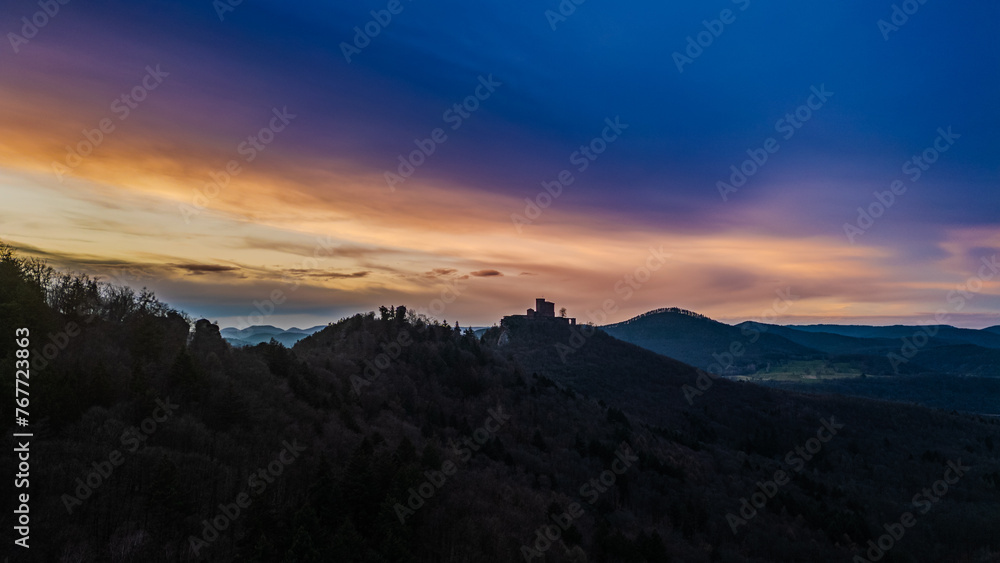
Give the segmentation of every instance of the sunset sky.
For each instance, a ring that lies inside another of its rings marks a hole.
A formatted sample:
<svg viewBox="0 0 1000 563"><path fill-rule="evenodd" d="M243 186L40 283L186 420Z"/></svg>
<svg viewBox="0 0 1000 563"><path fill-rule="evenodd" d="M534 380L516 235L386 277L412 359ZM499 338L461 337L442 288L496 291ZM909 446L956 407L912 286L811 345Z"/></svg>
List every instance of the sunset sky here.
<svg viewBox="0 0 1000 563"><path fill-rule="evenodd" d="M988 267L1000 252L1000 46L995 35L1000 3L903 2L910 15L883 1L582 2L326 1L68 2L50 17L36 1L0 0L0 239L55 266L155 290L160 298L198 318L242 326L278 290L284 298L258 324L309 326L398 303L467 326L492 325L504 314L521 313L543 296L582 320L611 299L616 322L654 308L678 306L731 323L762 316L782 291L795 295L793 305L773 321L780 323L927 323L945 311L950 324L975 328L1000 324L1000 274ZM859 222L859 207L879 216ZM526 197L546 207L526 210Z"/></svg>

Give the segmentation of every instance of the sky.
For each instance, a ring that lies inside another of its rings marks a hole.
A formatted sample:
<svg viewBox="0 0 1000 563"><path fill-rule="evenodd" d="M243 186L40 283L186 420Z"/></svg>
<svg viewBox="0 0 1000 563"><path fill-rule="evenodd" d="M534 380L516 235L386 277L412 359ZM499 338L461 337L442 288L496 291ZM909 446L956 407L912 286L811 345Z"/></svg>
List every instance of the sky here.
<svg viewBox="0 0 1000 563"><path fill-rule="evenodd" d="M386 305L400 305L465 326L489 326L544 297L583 321L616 322L659 307L681 307L727 322L923 324L939 321L975 329L1000 324L1000 106L1000 46L994 30L1000 3L739 0L613 3L602 0L468 3L447 0L111 2L0 1L0 240L61 268L150 289L175 307L226 326L313 326Z"/></svg>

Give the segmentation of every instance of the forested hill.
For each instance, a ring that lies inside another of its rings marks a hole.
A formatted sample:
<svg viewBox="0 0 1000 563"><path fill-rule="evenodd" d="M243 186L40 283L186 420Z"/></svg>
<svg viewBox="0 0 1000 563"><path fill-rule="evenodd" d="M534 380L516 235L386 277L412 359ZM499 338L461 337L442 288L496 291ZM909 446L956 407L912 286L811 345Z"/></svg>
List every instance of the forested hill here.
<svg viewBox="0 0 1000 563"><path fill-rule="evenodd" d="M962 329L946 325L882 326L821 325L785 326L748 321L732 326L692 312L671 308L651 311L623 322L599 327L612 336L720 375L744 375L757 377L790 365L812 362L812 367L855 374L996 377L1000 376L1000 337L990 328L980 330Z"/></svg>
<svg viewBox="0 0 1000 563"><path fill-rule="evenodd" d="M867 401L819 399L718 380L688 403L681 388L698 377L694 368L596 333L561 358L572 333L510 334L502 346L495 331L480 337L418 318L400 306L341 320L287 348L277 342L233 349L205 319L193 323L149 294L102 284L82 276L60 275L0 249L0 335L0 369L6 397L13 397L13 329L30 327L32 344L31 407L33 437L31 464L32 546L28 560L38 561L497 562L519 561L849 561L909 510L917 522L889 553L897 561L990 561L1000 553L998 421ZM924 514L912 502L958 461L969 468ZM741 506L759 490L769 494L752 513ZM11 546L12 513L4 510L0 522ZM2 457L2 472L14 474L12 457ZM820 444L815 454L794 452Z"/></svg>
<svg viewBox="0 0 1000 563"><path fill-rule="evenodd" d="M600 327L612 336L664 355L679 359L697 367L721 374L753 372L764 367L770 363L789 358L804 359L820 356L820 352L787 339L781 336L763 331L754 331L725 324L695 313L679 309L662 309L644 314L623 322ZM742 346L742 353L737 357L729 356L731 361L721 361L717 358L728 351L733 342L739 342Z"/></svg>

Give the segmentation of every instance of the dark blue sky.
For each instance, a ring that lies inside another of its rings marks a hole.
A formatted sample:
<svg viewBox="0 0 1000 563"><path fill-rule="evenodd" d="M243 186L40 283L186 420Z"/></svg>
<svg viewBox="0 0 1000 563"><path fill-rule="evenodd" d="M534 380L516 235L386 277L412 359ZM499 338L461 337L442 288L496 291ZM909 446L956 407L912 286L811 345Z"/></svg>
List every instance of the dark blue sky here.
<svg viewBox="0 0 1000 563"><path fill-rule="evenodd" d="M371 20L368 10L385 6L369 2L349 8L302 5L291 12L276 2L270 14L245 14L270 24L247 24L268 37L269 48L310 50L318 66L299 69L299 78L320 85L349 81L392 122L385 126L421 133L438 123L440 110L467 95L479 74L493 74L505 86L462 132L463 147L440 157L429 173L515 195L566 160L567 149L595 136L604 117L620 115L631 127L614 154L615 166L596 171L582 187L597 204L608 204L652 221L673 220L714 228L719 211L715 184L744 153L775 134L774 122L806 101L811 86L824 85L835 94L734 200L749 204L782 195L792 184L832 183L816 202L842 203L801 211L820 220L813 229L840 228L840 217L899 174L901 163L933 142L937 128L950 125L962 136L959 148L940 161L925 179L947 186L948 206L929 189L913 204L936 214L913 212L919 223L994 224L997 208L985 205L1000 181L1000 115L995 102L1000 91L1000 49L990 28L1000 15L1000 5L983 2L957 6L933 1L923 6L885 40L876 21L891 20L892 4L865 2L715 2L614 4L589 0L552 31L543 10L559 8L556 2L519 6L449 2L402 2L403 12L349 65L337 65L341 41L351 41L353 27ZM736 19L680 74L671 55L685 50L687 38L705 30L701 21L717 19L724 8L732 10ZM390 160L401 150L392 134L364 139L365 157ZM669 194L675 205L650 209L646 197ZM631 196L607 201L606 193ZM275 21L286 33L273 35Z"/></svg>

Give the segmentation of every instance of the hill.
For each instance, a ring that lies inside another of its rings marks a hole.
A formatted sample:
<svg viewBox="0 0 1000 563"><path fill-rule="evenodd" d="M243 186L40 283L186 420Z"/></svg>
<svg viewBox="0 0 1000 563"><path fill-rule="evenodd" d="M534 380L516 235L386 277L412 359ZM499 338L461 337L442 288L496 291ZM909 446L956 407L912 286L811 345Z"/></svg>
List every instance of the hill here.
<svg viewBox="0 0 1000 563"><path fill-rule="evenodd" d="M822 357L822 352L794 342L782 336L758 331L749 326L735 327L681 309L663 309L635 317L626 321L600 327L608 334L619 339L715 373L728 375L753 373L761 369L766 369L768 364L791 359L812 359Z"/></svg>
<svg viewBox="0 0 1000 563"><path fill-rule="evenodd" d="M905 326L877 327L828 325L784 326L747 321L734 327L682 309L658 309L623 322L601 327L608 334L625 341L721 375L740 375L768 379L796 372L822 377L855 377L861 375L950 375L968 377L1000 377L1000 342L1000 335L985 331L962 329L944 325L928 327Z"/></svg>
<svg viewBox="0 0 1000 563"><path fill-rule="evenodd" d="M957 341L962 338L988 343L990 337L968 336L980 332L938 326L935 336L916 340L921 346L914 346L914 337L922 327L839 327L849 334L883 334L879 337L861 337L822 331L817 327L792 327L750 322L732 326L681 309L659 309L622 323L602 327L608 334L655 352L677 358L709 371L774 387L811 393L837 393L989 414L998 412L988 398L995 386L987 378L1000 377L1000 350ZM906 333L905 339L889 336Z"/></svg>

